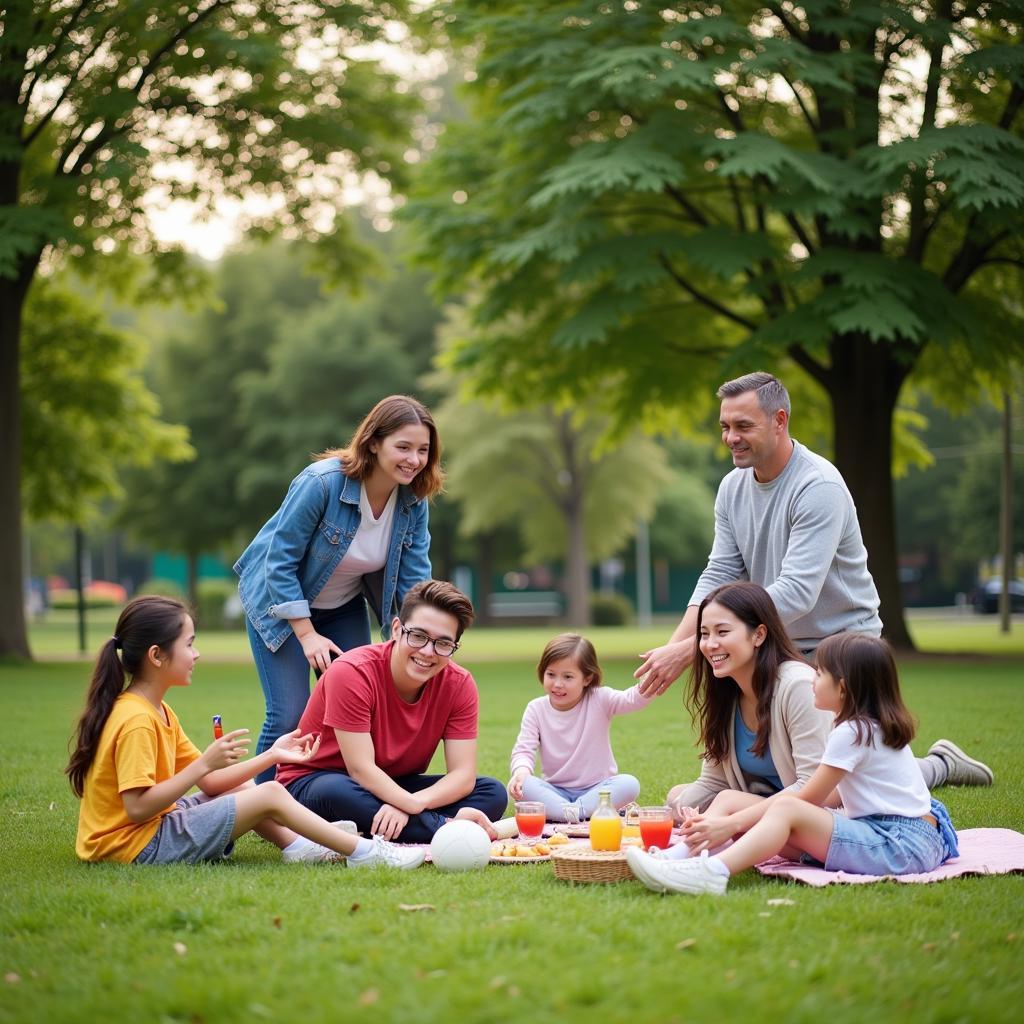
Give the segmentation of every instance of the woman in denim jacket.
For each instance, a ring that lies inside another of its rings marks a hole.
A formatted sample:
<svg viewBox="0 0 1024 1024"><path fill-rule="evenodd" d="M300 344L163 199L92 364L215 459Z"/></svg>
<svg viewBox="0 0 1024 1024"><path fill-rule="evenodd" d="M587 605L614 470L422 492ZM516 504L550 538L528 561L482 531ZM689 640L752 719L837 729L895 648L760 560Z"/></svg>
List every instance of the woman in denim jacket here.
<svg viewBox="0 0 1024 1024"><path fill-rule="evenodd" d="M432 575L429 557L428 500L442 488L439 439L431 414L421 403L407 396L391 396L380 401L361 422L347 447L325 451L293 480L280 508L266 523L233 567L240 578L239 594L246 613L249 638L266 701L266 716L257 747L257 754L270 747L279 736L295 728L309 698L309 669L319 674L343 651L370 643L367 603L387 629L409 588Z"/></svg>

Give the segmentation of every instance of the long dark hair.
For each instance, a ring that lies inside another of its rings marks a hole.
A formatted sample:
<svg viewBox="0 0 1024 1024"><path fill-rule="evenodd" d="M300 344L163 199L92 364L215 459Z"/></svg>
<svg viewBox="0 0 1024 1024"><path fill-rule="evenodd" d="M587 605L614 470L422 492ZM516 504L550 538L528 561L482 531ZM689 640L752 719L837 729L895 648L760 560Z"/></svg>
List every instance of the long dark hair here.
<svg viewBox="0 0 1024 1024"><path fill-rule="evenodd" d="M160 596L144 596L130 601L122 611L115 627L114 636L105 642L99 652L86 698L85 707L72 738L73 749L65 771L75 795L83 797L85 778L93 762L101 734L117 698L125 688L127 676L134 676L142 667L148 650L154 645L168 652L181 633L188 610L180 601Z"/></svg>
<svg viewBox="0 0 1024 1024"><path fill-rule="evenodd" d="M373 441L378 442L395 433L403 426L419 424L428 428L429 448L426 464L408 485L418 499L431 498L443 489L444 475L440 465L441 445L437 429L430 411L414 397L403 395L393 395L380 400L358 426L347 446L325 450L313 457L317 460L338 458L346 475L361 482L371 474L377 463L377 457L370 447Z"/></svg>
<svg viewBox="0 0 1024 1024"><path fill-rule="evenodd" d="M900 749L910 743L915 734L916 724L900 693L898 674L891 647L885 640L864 634L842 633L824 639L816 650L816 663L844 687L842 707L836 717L836 724L851 720L854 726L856 744L862 744L871 737L870 722L876 722L885 745L894 749Z"/></svg>
<svg viewBox="0 0 1024 1024"><path fill-rule="evenodd" d="M738 582L724 585L709 593L699 605L695 643L699 643L704 611L713 601L726 608L752 631L763 625L766 630L765 640L756 648L752 686L757 702L757 730L752 752L759 757L767 753L770 728L770 709L775 690L778 671L784 661L804 661L792 644L770 595L762 586L751 582ZM709 663L698 650L692 666L686 702L692 718L699 731L699 744L703 749L702 756L715 763L726 761L730 749L735 709L741 690L733 678L716 679Z"/></svg>

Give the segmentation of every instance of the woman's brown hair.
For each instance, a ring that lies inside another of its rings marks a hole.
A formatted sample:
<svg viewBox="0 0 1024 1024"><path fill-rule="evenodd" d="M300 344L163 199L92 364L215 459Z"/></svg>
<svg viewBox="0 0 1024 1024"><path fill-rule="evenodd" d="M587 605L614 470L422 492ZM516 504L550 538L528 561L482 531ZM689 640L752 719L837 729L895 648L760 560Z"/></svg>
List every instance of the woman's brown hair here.
<svg viewBox="0 0 1024 1024"><path fill-rule="evenodd" d="M584 687L600 686L602 682L602 672L592 643L581 635L573 633L563 633L554 638L545 646L537 667L537 678L543 683L544 674L550 663L567 658L573 660L581 672L589 680Z"/></svg>
<svg viewBox="0 0 1024 1024"><path fill-rule="evenodd" d="M757 727L752 752L759 757L767 753L771 721L770 712L780 666L787 661L804 661L790 640L769 593L760 585L750 582L736 582L719 587L704 598L699 607L695 642L699 643L704 613L708 605L715 602L726 608L752 631L763 625L766 630L765 640L756 648L752 685L757 704ZM709 663L698 651L694 659L686 702L699 733L698 743L703 749L703 757L714 763L723 763L727 758L731 747L735 709L740 696L740 687L732 678L716 679Z"/></svg>
<svg viewBox="0 0 1024 1024"><path fill-rule="evenodd" d="M842 633L826 638L818 647L815 656L817 667L828 672L843 689L842 707L836 717L836 725L849 720L854 726L856 744L870 743L871 733L870 722L876 722L885 745L898 750L910 743L915 734L916 724L900 693L898 674L891 647L885 640L860 633Z"/></svg>
<svg viewBox="0 0 1024 1024"><path fill-rule="evenodd" d="M189 610L180 602L167 597L145 596L130 601L121 612L112 637L100 649L87 694L84 709L73 736L74 747L65 770L75 795L83 797L85 779L95 757L101 734L117 698L125 688L127 677L135 675L143 666L147 653L153 645L168 652L180 635Z"/></svg>
<svg viewBox="0 0 1024 1024"><path fill-rule="evenodd" d="M392 395L381 400L370 411L356 429L347 446L325 450L314 456L315 460L338 458L346 475L360 482L371 474L377 463L376 455L370 447L373 442L380 442L403 427L412 424L421 424L427 428L429 435L429 449L426 464L408 485L418 499L431 498L443 489L444 475L440 465L441 447L436 426L429 410L415 398L403 395Z"/></svg>

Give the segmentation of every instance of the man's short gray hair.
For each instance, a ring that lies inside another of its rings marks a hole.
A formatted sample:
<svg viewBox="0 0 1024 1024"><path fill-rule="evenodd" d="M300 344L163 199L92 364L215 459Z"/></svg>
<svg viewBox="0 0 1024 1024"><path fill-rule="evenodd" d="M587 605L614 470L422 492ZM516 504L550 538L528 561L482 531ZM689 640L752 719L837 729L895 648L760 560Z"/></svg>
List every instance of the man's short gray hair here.
<svg viewBox="0 0 1024 1024"><path fill-rule="evenodd" d="M756 392L760 408L770 416L779 410L784 410L789 418L791 408L789 394L782 382L772 374L762 371L757 371L723 383L716 392L718 398L734 397L750 391Z"/></svg>

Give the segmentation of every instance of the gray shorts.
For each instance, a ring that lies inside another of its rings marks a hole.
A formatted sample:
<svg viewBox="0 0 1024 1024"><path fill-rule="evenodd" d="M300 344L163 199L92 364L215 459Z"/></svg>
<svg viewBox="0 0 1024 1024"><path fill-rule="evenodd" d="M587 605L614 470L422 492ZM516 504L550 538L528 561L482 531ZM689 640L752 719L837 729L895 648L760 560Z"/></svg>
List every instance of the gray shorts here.
<svg viewBox="0 0 1024 1024"><path fill-rule="evenodd" d="M211 797L201 793L176 800L176 808L164 815L155 835L135 859L134 863L149 865L180 863L194 863L225 858L231 855L234 844L232 837L236 816L236 804L234 796Z"/></svg>

